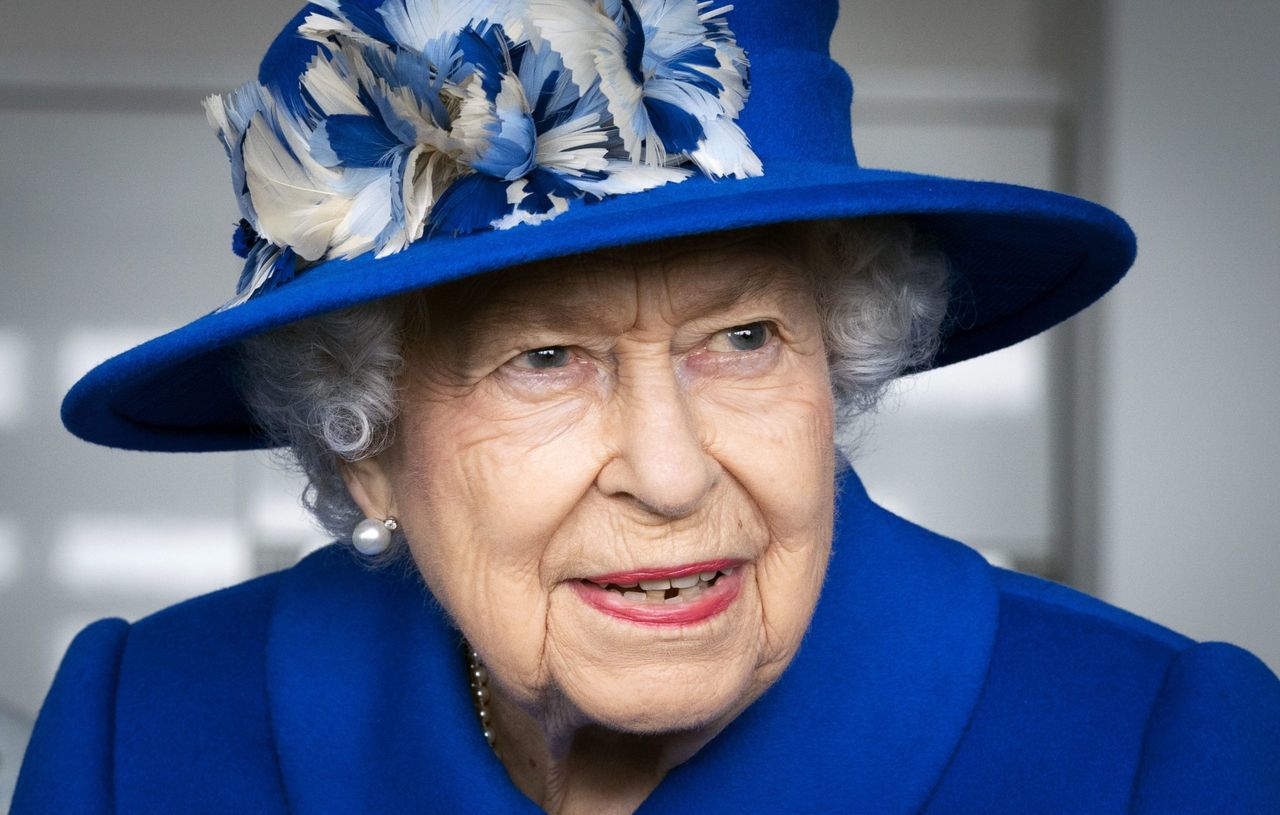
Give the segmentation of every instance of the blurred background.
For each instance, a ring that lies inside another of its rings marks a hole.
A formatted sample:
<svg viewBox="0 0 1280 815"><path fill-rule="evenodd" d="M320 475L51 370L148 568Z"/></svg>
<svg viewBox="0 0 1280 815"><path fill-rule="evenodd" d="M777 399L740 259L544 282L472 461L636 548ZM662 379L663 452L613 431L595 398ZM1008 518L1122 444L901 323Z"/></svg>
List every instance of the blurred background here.
<svg viewBox="0 0 1280 815"><path fill-rule="evenodd" d="M832 48L856 80L855 131L861 163L1048 187L1100 200L1131 219L1142 250L1136 269L1104 302L1060 329L1006 351L902 383L861 443L857 465L873 496L901 514L976 546L995 561L1073 585L1200 639L1236 641L1280 670L1280 319L1280 51L1280 4L1270 0L845 0ZM0 806L4 806L23 741L62 653L76 631L101 616L137 617L184 598L287 565L324 541L298 509L299 482L274 470L265 454L168 455L106 451L71 438L56 419L61 394L95 362L201 314L230 297L240 266L228 247L236 215L225 158L200 110L200 99L253 77L257 59L299 0L257 0L253 3L47 0L8 4L0 38L0 742Z"/></svg>

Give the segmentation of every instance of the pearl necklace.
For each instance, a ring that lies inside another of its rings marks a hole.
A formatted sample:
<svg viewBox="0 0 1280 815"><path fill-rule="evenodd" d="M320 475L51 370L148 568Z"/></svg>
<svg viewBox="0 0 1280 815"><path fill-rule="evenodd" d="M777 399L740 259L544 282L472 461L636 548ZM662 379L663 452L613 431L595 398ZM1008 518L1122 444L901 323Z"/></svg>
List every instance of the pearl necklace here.
<svg viewBox="0 0 1280 815"><path fill-rule="evenodd" d="M473 704L481 724L483 736L493 751L501 758L501 754L496 743L496 735L493 728L493 718L489 707L490 693L488 685L489 679L488 671L480 660L478 653L468 645L466 651L469 682L471 691Z"/></svg>

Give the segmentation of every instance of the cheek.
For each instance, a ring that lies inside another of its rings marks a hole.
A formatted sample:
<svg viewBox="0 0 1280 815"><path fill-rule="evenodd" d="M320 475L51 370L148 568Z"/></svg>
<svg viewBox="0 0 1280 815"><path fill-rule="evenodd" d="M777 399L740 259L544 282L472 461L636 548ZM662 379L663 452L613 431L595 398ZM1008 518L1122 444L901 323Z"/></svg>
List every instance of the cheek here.
<svg viewBox="0 0 1280 815"><path fill-rule="evenodd" d="M788 362L783 375L766 382L707 390L700 401L700 419L708 429L712 453L754 500L775 541L787 545L798 539L803 545L816 525L822 526L829 506L828 494L834 479L834 408L825 361L814 357L797 357Z"/></svg>
<svg viewBox="0 0 1280 815"><path fill-rule="evenodd" d="M835 449L834 444L834 408L826 365L820 357L800 357L780 384L710 393L703 402L704 420L714 427L715 456L740 485L768 531L770 545L758 561L755 576L761 616L761 681L773 682L798 648L822 587L830 549L834 510Z"/></svg>
<svg viewBox="0 0 1280 815"><path fill-rule="evenodd" d="M401 421L400 462L395 481L396 504L413 557L433 594L495 672L530 690L543 682L539 660L544 648L546 608L551 581L544 572L548 545L593 482L598 469L594 414L580 403L539 406L516 415L477 395L422 403L406 408Z"/></svg>

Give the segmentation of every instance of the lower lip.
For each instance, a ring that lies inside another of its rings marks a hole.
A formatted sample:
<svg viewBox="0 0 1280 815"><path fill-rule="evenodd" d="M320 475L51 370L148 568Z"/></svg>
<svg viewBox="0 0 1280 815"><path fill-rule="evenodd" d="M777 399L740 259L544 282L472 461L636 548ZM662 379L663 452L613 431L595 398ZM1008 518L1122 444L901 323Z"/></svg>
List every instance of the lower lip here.
<svg viewBox="0 0 1280 815"><path fill-rule="evenodd" d="M637 602L627 600L614 591L576 581L571 584L578 596L591 607L609 616L635 623L654 626L686 626L706 621L726 610L737 598L743 584L744 567L740 565L729 575L722 576L694 600L675 603Z"/></svg>

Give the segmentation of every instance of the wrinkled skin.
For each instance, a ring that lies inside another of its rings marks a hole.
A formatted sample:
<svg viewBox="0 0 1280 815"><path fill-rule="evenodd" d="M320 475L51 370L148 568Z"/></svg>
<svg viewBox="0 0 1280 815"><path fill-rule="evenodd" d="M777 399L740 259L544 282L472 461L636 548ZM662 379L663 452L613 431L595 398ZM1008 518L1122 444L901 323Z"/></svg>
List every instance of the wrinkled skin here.
<svg viewBox="0 0 1280 815"><path fill-rule="evenodd" d="M819 317L810 282L791 248L750 232L707 236L538 264L502 274L479 296L450 285L426 293L430 329L408 342L399 425L391 450L347 469L350 491L369 517L398 517L417 565L430 589L489 667L494 687L493 708L504 764L521 789L550 812L631 812L671 767L686 759L776 680L800 644L821 587L831 543L834 488L833 407ZM667 567L721 558L746 560L744 587L731 607L709 620L685 627L649 627L606 616L580 600L570 585L584 577L644 567ZM761 346L742 348L726 330L760 322L770 324Z"/></svg>

